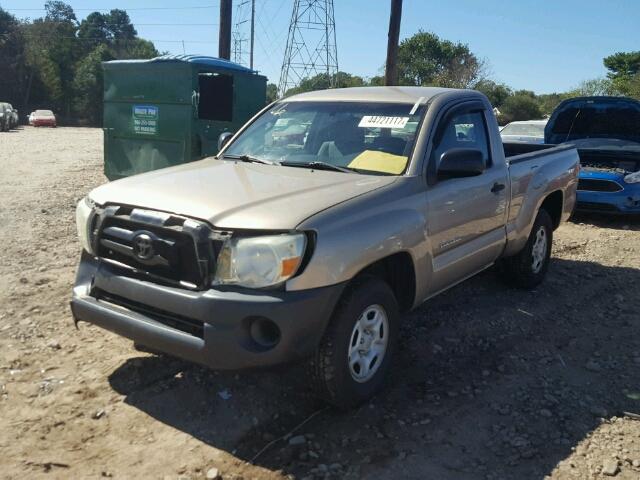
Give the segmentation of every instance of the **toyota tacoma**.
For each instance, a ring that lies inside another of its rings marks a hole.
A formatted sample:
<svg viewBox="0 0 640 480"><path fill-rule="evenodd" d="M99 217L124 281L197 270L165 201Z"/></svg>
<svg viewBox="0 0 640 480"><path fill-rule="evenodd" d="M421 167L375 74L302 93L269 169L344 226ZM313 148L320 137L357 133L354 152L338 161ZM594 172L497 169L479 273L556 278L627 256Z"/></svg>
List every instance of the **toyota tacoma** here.
<svg viewBox="0 0 640 480"><path fill-rule="evenodd" d="M265 108L234 134L222 134L218 156L112 182L96 188L76 206L77 227L83 249L70 305L76 322L89 322L133 340L136 345L219 369L242 369L302 361L308 364L310 382L319 396L337 407L350 408L366 400L382 386L395 354L401 315L428 299L497 263L510 284L532 289L542 281L549 264L554 230L571 215L575 205L579 158L572 145L506 156L492 107L486 97L477 91L418 87L373 87L317 91L284 98Z"/></svg>

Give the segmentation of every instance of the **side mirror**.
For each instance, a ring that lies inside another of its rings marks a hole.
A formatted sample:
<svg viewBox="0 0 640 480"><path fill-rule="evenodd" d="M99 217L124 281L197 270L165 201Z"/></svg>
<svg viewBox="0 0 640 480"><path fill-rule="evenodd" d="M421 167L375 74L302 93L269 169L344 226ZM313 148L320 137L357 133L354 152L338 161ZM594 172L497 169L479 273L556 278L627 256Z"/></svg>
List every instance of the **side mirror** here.
<svg viewBox="0 0 640 480"><path fill-rule="evenodd" d="M219 151L226 145L233 135L233 133L231 132L222 132L219 137L217 146Z"/></svg>
<svg viewBox="0 0 640 480"><path fill-rule="evenodd" d="M438 179L469 177L480 175L486 168L483 152L477 149L463 148L454 148L447 151L442 154L438 168Z"/></svg>

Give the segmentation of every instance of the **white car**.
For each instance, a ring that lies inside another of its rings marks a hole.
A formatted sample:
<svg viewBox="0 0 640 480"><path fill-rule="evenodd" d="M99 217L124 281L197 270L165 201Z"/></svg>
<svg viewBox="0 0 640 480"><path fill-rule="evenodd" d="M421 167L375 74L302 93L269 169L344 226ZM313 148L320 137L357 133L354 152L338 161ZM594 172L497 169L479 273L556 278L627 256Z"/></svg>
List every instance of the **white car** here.
<svg viewBox="0 0 640 480"><path fill-rule="evenodd" d="M511 122L501 129L500 134L504 143L525 143L544 144L544 130L548 120L531 120L529 121L519 121Z"/></svg>

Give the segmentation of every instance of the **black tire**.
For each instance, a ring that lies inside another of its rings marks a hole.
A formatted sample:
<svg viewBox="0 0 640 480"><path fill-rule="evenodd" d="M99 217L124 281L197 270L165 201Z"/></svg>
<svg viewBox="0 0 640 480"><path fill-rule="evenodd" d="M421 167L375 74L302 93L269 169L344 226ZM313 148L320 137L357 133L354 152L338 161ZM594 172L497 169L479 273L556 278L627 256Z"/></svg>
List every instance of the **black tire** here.
<svg viewBox="0 0 640 480"><path fill-rule="evenodd" d="M397 343L399 310L395 296L388 284L376 277L367 276L356 280L344 293L332 317L318 348L309 363L309 374L315 394L328 403L341 409L349 409L357 406L370 398L383 387L391 364ZM369 309L380 307L386 316L387 322L386 336L386 349L379 365L375 366L376 360L373 360L371 377L361 382L355 381L349 365L349 354L356 324L364 313Z"/></svg>
<svg viewBox="0 0 640 480"><path fill-rule="evenodd" d="M538 213L529 237L524 247L519 253L514 256L506 258L501 261L501 270L506 280L520 288L531 289L540 284L543 280L546 274L550 260L553 237L553 223L551 218L546 210L541 209ZM546 247L541 265L537 269L534 263L534 246L538 235L541 230L546 238Z"/></svg>

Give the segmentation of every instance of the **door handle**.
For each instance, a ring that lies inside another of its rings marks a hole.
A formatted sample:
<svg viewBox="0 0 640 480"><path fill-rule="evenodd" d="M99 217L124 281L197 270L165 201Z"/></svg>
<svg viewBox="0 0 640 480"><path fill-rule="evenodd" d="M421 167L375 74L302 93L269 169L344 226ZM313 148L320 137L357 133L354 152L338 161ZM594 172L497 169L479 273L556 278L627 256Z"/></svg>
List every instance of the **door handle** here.
<svg viewBox="0 0 640 480"><path fill-rule="evenodd" d="M491 192L494 193L500 192L501 191L505 189L505 184L498 183L494 183L493 187L491 188Z"/></svg>

